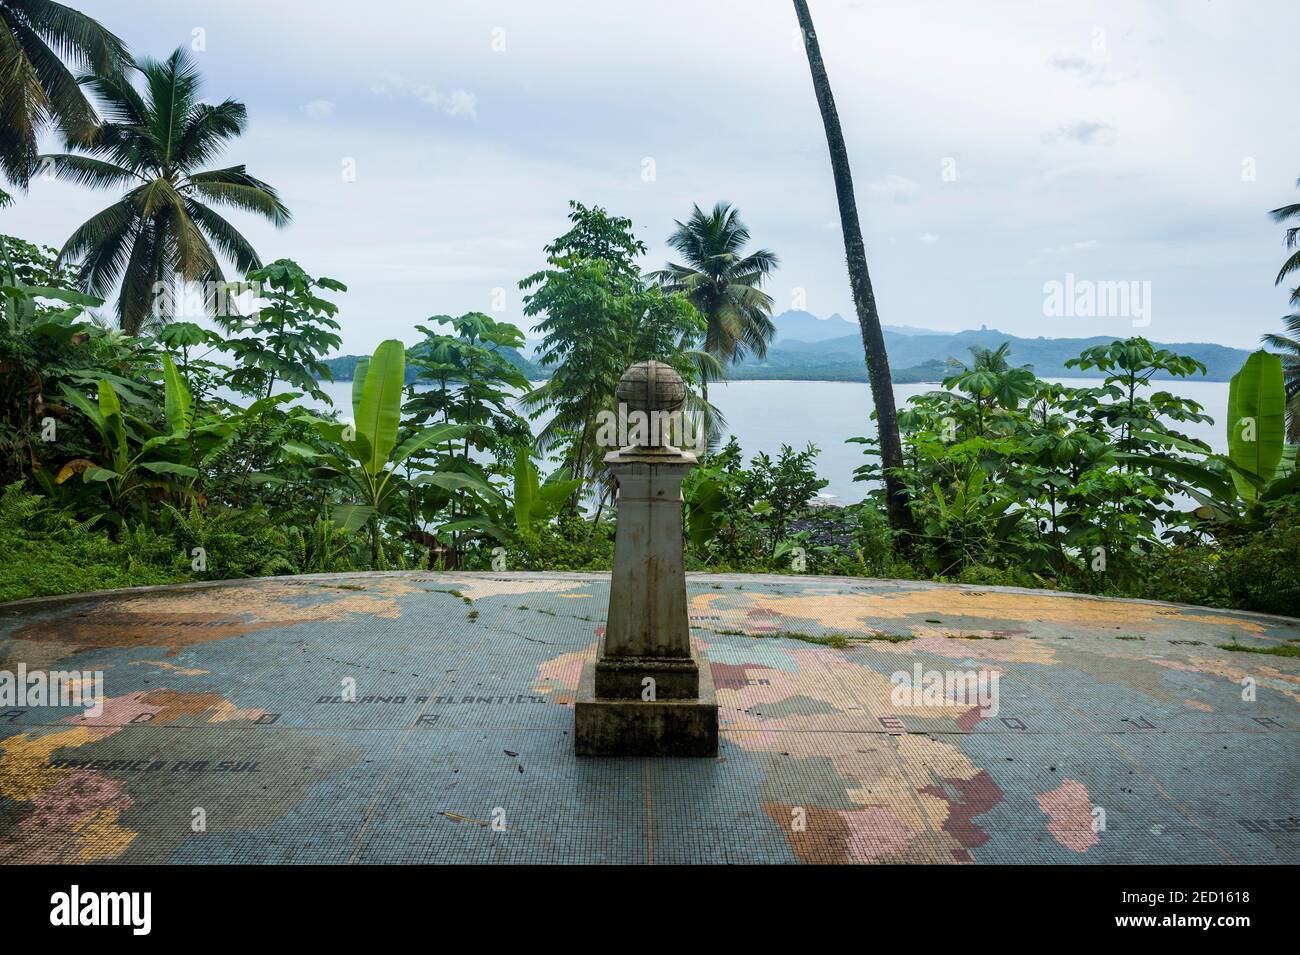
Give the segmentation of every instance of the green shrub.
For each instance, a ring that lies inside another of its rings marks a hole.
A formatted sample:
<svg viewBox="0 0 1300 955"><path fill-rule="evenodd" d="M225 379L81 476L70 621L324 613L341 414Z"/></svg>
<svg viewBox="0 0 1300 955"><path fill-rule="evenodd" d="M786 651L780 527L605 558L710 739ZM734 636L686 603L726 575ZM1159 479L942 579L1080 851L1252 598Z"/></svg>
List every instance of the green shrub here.
<svg viewBox="0 0 1300 955"><path fill-rule="evenodd" d="M172 544L143 527L115 542L106 532L73 518L67 511L52 507L45 498L25 492L19 482L9 485L0 498L0 601L115 588L172 583L190 579L190 574L175 567L165 555L175 550Z"/></svg>
<svg viewBox="0 0 1300 955"><path fill-rule="evenodd" d="M1215 565L1218 590L1226 597L1222 605L1244 609L1300 617L1300 509L1294 506L1284 506L1271 509L1269 526L1253 534L1235 546L1224 546Z"/></svg>
<svg viewBox="0 0 1300 955"><path fill-rule="evenodd" d="M580 571L610 571L613 559L614 523L610 520L592 521L579 517L564 515L530 533L520 533L514 542L505 547L505 570ZM466 555L465 567L471 570L492 570L493 551L498 544L490 541Z"/></svg>

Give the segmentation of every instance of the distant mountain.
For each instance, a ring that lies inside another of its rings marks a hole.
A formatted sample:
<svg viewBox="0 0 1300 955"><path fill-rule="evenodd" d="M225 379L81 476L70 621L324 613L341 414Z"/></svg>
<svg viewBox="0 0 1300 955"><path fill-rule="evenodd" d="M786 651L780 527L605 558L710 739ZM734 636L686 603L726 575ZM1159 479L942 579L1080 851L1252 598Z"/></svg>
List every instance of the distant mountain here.
<svg viewBox="0 0 1300 955"><path fill-rule="evenodd" d="M784 344L795 343L816 343L848 335L860 335L858 322L845 319L836 312L824 320L804 310L788 310L772 318L777 332L773 341ZM946 334L938 331L908 326L883 325L884 330L906 335L928 336Z"/></svg>
<svg viewBox="0 0 1300 955"><path fill-rule="evenodd" d="M884 338L895 383L940 382L952 360L969 361L971 346L995 348L1004 342L1010 343L1009 358L1014 365L1030 365L1039 377L1100 378L1100 374L1065 368L1064 361L1078 356L1084 349L1113 341L1117 335L1084 338L1024 338L987 328L951 333L911 327L885 325ZM778 334L763 360L748 358L727 370L731 380L797 380L868 381L858 325L835 315L823 320L805 311L789 310L773 318ZM1228 381L1240 368L1250 351L1209 343L1154 343L1158 346L1193 357L1207 365L1207 375L1201 380ZM545 380L549 375L535 360L537 341L529 340L522 354L513 350L502 351L532 381ZM335 380L350 380L359 356L347 355L326 360ZM408 381L413 380L413 369L407 368Z"/></svg>
<svg viewBox="0 0 1300 955"><path fill-rule="evenodd" d="M809 312L801 310L788 310L772 318L777 332L772 342L784 343L791 340L802 343L814 343L846 336L858 332L858 326L835 314L825 319L821 319Z"/></svg>
<svg viewBox="0 0 1300 955"><path fill-rule="evenodd" d="M327 359L323 362L330 370L333 380L340 381L352 380L357 363L369 356L343 355ZM505 358L521 370L530 381L542 381L548 377L541 367L515 350L503 348L499 350ZM408 384L417 379L417 369L408 363L405 370L405 382Z"/></svg>
<svg viewBox="0 0 1300 955"><path fill-rule="evenodd" d="M943 375L943 366L951 360L970 361L970 346L995 348L1004 342L1010 343L1009 358L1013 364L1031 366L1039 377L1100 377L1095 373L1066 368L1064 363L1087 348L1113 341L1116 335L1085 338L1024 338L987 328L952 333L934 332L915 334L886 326L884 337L893 375L896 381L938 381ZM849 334L812 340L777 339L761 362L750 357L729 370L729 377L738 380L776 379L793 380L867 380L861 339L854 324ZM1204 362L1208 372L1203 380L1226 381L1239 370L1249 351L1210 343L1153 343ZM779 323L794 314L787 327L803 331L811 327L815 335L822 328L809 325L805 315L819 326L837 327L804 313L787 312L778 317Z"/></svg>

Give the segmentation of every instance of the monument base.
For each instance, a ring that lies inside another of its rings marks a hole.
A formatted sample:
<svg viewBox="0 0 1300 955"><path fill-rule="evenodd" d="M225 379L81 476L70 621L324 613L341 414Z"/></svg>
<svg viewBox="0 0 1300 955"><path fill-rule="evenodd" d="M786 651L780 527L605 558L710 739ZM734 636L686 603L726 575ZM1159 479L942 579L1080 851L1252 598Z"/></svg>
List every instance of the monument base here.
<svg viewBox="0 0 1300 955"><path fill-rule="evenodd" d="M663 699L644 701L638 697L629 699L598 698L595 691L595 660L589 661L583 669L575 704L575 742L577 756L650 756L717 757L719 744L719 718L715 688L707 661L700 655L698 697L687 699Z"/></svg>
<svg viewBox="0 0 1300 955"><path fill-rule="evenodd" d="M606 633L599 640L595 668L595 694L597 698L610 699L641 700L646 678L654 679L656 700L685 700L698 699L700 695L700 655L692 644L689 657L613 656L608 653Z"/></svg>

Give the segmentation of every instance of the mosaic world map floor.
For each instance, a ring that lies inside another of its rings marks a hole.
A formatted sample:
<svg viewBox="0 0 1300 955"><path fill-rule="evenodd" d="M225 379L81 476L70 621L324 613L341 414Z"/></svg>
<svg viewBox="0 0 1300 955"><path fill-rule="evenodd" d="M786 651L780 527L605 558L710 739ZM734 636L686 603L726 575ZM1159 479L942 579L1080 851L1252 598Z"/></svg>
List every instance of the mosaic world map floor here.
<svg viewBox="0 0 1300 955"><path fill-rule="evenodd" d="M392 573L280 578L0 605L0 669L102 671L107 701L98 717L69 709L0 706L0 862L367 863L385 862L854 863L1300 863L1300 659L1219 648L1296 645L1299 621L1199 608L1013 590L830 578L706 576L689 577L693 634L710 659L720 704L722 748L718 759L579 759L573 755L573 696L583 662L593 653L609 595L605 575ZM908 674L996 674L996 706L898 696Z"/></svg>

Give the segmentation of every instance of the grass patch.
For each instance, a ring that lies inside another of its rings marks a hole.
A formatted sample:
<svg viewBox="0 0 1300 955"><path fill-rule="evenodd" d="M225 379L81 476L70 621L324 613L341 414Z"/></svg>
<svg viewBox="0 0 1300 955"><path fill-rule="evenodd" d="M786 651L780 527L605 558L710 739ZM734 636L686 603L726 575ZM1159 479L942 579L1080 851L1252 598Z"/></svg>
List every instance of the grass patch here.
<svg viewBox="0 0 1300 955"><path fill-rule="evenodd" d="M1217 645L1219 649L1237 652L1256 653L1287 657L1300 657L1300 646L1284 645L1265 647L1258 647L1235 644Z"/></svg>
<svg viewBox="0 0 1300 955"><path fill-rule="evenodd" d="M1114 639L1126 641L1144 641L1145 637L1142 635L1117 635Z"/></svg>
<svg viewBox="0 0 1300 955"><path fill-rule="evenodd" d="M774 638L782 638L800 641L816 645L826 646L838 649L846 649L850 642L846 635L837 633L820 636L788 631L781 631L765 635Z"/></svg>

